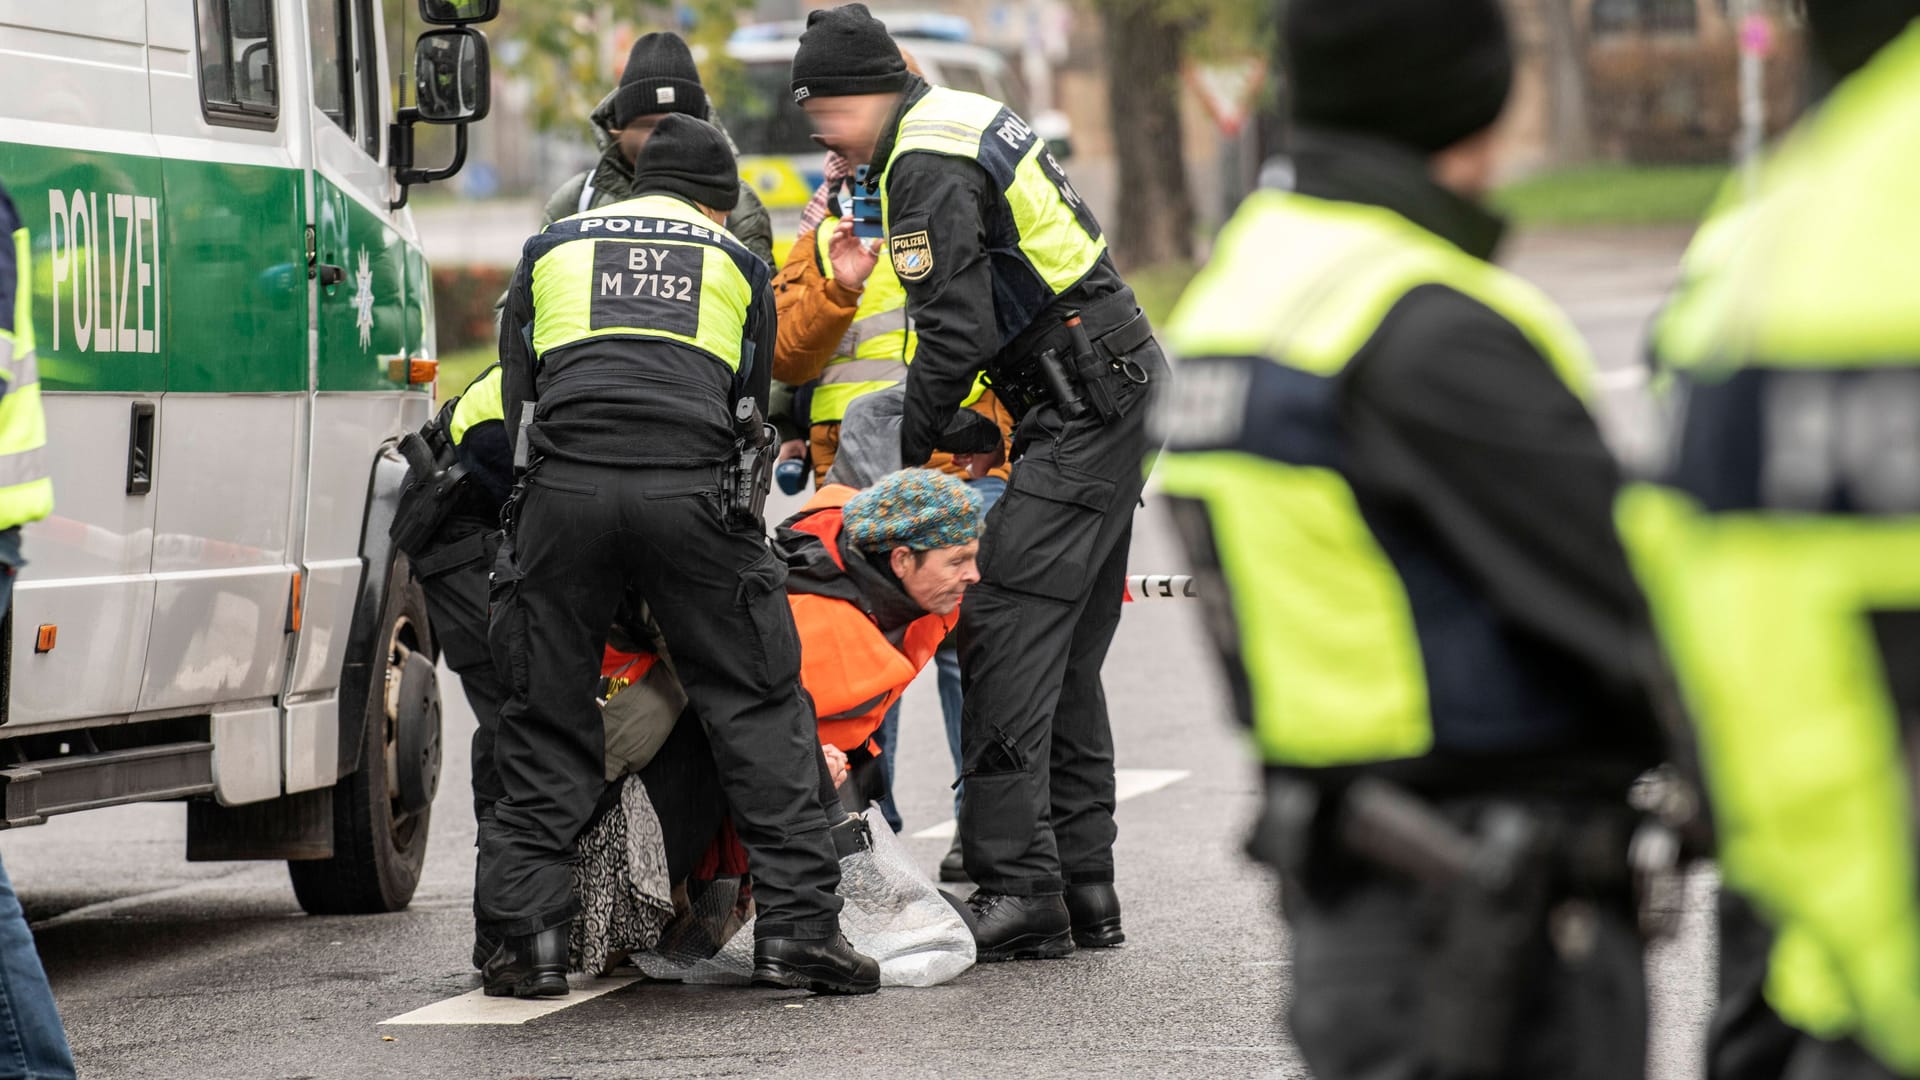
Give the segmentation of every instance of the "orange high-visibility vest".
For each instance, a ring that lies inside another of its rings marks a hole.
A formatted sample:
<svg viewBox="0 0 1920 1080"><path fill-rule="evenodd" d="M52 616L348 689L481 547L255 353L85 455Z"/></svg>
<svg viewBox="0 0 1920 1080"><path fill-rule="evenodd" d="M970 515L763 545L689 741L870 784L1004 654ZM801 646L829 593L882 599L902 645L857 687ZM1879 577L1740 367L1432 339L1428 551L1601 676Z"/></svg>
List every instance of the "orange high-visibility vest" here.
<svg viewBox="0 0 1920 1080"><path fill-rule="evenodd" d="M900 648L893 646L867 614L846 600L792 592L789 598L801 645L801 680L814 702L820 741L848 752L866 744L918 673L929 661L955 625L959 614L925 615L908 626ZM838 565L845 566L839 547L844 505L857 491L839 484L822 487L790 527L820 537Z"/></svg>

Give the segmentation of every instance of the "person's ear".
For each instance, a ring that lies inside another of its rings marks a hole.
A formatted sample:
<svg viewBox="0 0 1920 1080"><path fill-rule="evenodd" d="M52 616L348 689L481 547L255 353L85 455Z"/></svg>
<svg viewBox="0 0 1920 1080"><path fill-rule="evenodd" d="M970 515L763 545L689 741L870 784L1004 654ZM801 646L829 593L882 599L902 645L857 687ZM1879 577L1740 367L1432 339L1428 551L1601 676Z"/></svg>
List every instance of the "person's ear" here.
<svg viewBox="0 0 1920 1080"><path fill-rule="evenodd" d="M890 555L890 564L895 577L904 580L914 563L913 554L911 550L905 547L894 547Z"/></svg>

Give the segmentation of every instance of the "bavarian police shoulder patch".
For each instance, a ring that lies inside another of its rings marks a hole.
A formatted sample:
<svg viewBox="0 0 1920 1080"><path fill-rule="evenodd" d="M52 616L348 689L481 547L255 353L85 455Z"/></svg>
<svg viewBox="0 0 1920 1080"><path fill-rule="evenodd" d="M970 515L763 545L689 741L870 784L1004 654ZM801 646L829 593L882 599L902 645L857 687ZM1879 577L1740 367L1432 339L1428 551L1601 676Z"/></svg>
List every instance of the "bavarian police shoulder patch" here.
<svg viewBox="0 0 1920 1080"><path fill-rule="evenodd" d="M928 232L924 229L892 236L889 241L890 253L895 272L901 280L915 282L926 278L933 270L933 256Z"/></svg>

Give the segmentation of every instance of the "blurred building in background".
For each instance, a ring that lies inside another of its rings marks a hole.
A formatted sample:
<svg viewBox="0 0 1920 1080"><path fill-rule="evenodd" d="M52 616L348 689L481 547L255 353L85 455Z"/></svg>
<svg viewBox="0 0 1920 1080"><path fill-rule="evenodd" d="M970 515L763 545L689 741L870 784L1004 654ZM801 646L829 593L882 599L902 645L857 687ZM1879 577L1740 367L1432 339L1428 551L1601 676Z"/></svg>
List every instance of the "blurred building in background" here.
<svg viewBox="0 0 1920 1080"><path fill-rule="evenodd" d="M1029 113L1059 112L1071 136L1073 178L1098 214L1109 216L1116 196L1115 135L1106 98L1108 73L1097 9L1083 0L874 0L869 4L885 20L925 26L945 17L943 29L1000 54L1018 88L1011 96ZM462 197L524 197L542 194L594 160L599 154L584 120L546 132L537 131L530 114L531 88L507 75L518 52L528 47L502 27L493 44L501 60L492 118L474 132L470 166L453 188ZM1243 61L1195 66L1171 105L1181 110L1185 140L1182 148L1201 221L1218 222L1250 185L1257 172L1258 157L1251 124L1264 70L1251 50ZM602 81L611 89L633 37L650 29L686 29L680 13L645 3L598 5L613 27L604 47ZM803 23L807 10L834 5L826 0L763 0L739 13L742 26ZM773 87L753 82L751 93L770 97Z"/></svg>
<svg viewBox="0 0 1920 1080"><path fill-rule="evenodd" d="M1522 63L1508 123L1514 176L1598 162L1644 165L1729 163L1754 131L1778 132L1798 114L1806 93L1806 74L1787 0L1509 0ZM1050 113L1071 146L1070 172L1100 218L1116 228L1121 140L1137 137L1138 124L1111 115L1109 36L1102 31L1113 0L868 0L880 17L925 39L983 48L997 56L982 85L969 85L980 65L946 65L954 85L1004 96L1031 119ZM1263 158L1285 149L1284 86L1269 68L1271 41L1249 40L1240 54L1222 54L1217 34L1208 55L1188 57L1176 86L1150 100L1176 112L1194 231L1203 240L1256 181ZM531 47L504 19L494 46L500 59L494 117L474 131L473 164L459 177L458 195L536 199L594 160L599 152L583 116L542 133L534 122L533 89L508 75L521 51ZM714 92L727 106L746 156L784 156L795 165L784 184L806 186L812 181L804 123L785 100L778 42L795 37L808 11L836 0L746 0L736 14L756 63L733 63ZM594 29L594 56L576 81L594 97L614 85L633 37L652 29L677 29L701 38L691 7L640 0L574 1L572 18ZM1169 11L1197 11L1195 0L1167 0ZM759 119L739 113L744 96Z"/></svg>
<svg viewBox="0 0 1920 1080"><path fill-rule="evenodd" d="M1513 167L1522 172L1595 161L1643 164L1725 164L1736 157L1748 108L1759 105L1758 121L1768 135L1784 130L1800 112L1806 95L1806 75L1797 28L1781 0L1509 0L1522 61L1508 124L1515 151ZM1742 55L1759 69L1758 82L1743 88Z"/></svg>

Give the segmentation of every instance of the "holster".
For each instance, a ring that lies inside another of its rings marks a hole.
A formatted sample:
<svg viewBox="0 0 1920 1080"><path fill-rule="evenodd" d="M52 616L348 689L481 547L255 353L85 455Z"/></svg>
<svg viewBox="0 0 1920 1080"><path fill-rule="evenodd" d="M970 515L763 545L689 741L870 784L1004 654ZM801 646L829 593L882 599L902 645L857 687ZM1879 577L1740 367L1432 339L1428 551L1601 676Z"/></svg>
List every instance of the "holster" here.
<svg viewBox="0 0 1920 1080"><path fill-rule="evenodd" d="M515 434L512 462L513 485L508 498L501 508L500 522L504 534L510 539L514 536L520 507L525 497L528 481L542 459L533 451L530 435L536 402L523 402Z"/></svg>
<svg viewBox="0 0 1920 1080"><path fill-rule="evenodd" d="M448 408L444 408L419 431L404 435L398 448L409 464L408 475L388 535L396 547L411 557L420 556L465 497L467 470L459 461L447 430Z"/></svg>
<svg viewBox="0 0 1920 1080"><path fill-rule="evenodd" d="M727 494L727 516L729 523L739 528L762 528L765 503L768 496L778 438L773 426L766 423L757 405L752 399L742 398L736 407L734 448L724 481Z"/></svg>
<svg viewBox="0 0 1920 1080"><path fill-rule="evenodd" d="M1545 946L1549 915L1559 902L1576 896L1623 904L1634 880L1627 855L1639 817L1626 807L1543 811L1523 801L1473 800L1463 807L1438 804L1386 780L1369 776L1328 785L1295 778L1269 779L1267 806L1248 848L1258 858L1279 868L1287 880L1323 904L1338 903L1345 884L1372 869L1422 885L1439 907L1439 942L1423 974L1423 1041L1441 1076L1503 1076L1532 966Z"/></svg>
<svg viewBox="0 0 1920 1080"><path fill-rule="evenodd" d="M1537 955L1553 899L1552 876L1543 846L1546 841L1541 826L1518 807L1502 806L1481 832L1482 858L1504 868L1485 878L1477 874L1446 894L1441 945L1432 955L1423 980L1426 986L1422 1036L1439 1075L1463 1077L1504 1077L1523 999L1532 986L1527 969Z"/></svg>
<svg viewBox="0 0 1920 1080"><path fill-rule="evenodd" d="M1119 388L1124 382L1145 383L1148 374L1129 357L1152 339L1152 327L1130 290L1124 288L1080 309L1058 310L1044 317L989 365L988 383L1018 421L1043 404L1053 404L1068 420L1093 415L1106 425L1120 418Z"/></svg>

